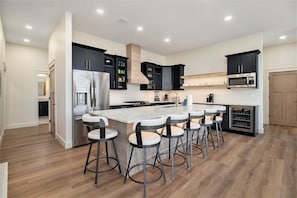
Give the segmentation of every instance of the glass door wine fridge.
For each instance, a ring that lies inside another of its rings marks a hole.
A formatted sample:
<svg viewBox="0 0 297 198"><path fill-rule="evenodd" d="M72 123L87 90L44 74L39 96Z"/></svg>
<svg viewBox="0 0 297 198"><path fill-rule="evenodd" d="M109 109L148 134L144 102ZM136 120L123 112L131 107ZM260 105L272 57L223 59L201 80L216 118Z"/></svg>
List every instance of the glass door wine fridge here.
<svg viewBox="0 0 297 198"><path fill-rule="evenodd" d="M255 126L255 106L240 106L230 105L229 108L229 128L232 130L240 131L253 134L254 136Z"/></svg>

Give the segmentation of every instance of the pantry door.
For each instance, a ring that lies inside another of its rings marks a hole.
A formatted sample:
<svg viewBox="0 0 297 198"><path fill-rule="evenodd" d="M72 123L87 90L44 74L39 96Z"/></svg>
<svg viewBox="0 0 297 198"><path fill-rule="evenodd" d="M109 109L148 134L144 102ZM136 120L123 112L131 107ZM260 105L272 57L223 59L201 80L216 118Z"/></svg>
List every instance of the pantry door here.
<svg viewBox="0 0 297 198"><path fill-rule="evenodd" d="M271 72L269 75L269 116L270 124L290 126L297 126L297 71L289 71L285 72Z"/></svg>

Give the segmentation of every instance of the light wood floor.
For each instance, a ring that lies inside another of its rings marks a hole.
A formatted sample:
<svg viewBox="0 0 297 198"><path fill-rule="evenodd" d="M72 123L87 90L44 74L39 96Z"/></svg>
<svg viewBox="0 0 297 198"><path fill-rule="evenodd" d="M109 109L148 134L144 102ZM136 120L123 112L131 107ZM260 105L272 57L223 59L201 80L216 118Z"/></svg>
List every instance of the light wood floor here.
<svg viewBox="0 0 297 198"><path fill-rule="evenodd" d="M245 197L252 198L264 197L271 198L277 197L290 198L297 198L297 129L293 128L274 126L265 126L265 135L259 135L255 138L236 134L225 133L225 144L219 149L214 150L210 146L208 158L204 159L200 155L194 156L194 165L189 172L184 166L176 167L176 179L172 182L170 178L170 169L166 166L167 183L163 185L162 180L148 186L148 197L168 197L172 198L189 197L195 197L210 198L215 197L224 198L241 198ZM12 198L25 197L72 197L143 197L143 186L129 180L123 185L123 177L114 171L99 176L99 188L94 187L94 175L90 173L82 174L88 147L82 147L66 150L47 131L47 125L41 125L37 127L31 127L6 131L0 150L0 163L8 160L9 168L8 196Z"/></svg>

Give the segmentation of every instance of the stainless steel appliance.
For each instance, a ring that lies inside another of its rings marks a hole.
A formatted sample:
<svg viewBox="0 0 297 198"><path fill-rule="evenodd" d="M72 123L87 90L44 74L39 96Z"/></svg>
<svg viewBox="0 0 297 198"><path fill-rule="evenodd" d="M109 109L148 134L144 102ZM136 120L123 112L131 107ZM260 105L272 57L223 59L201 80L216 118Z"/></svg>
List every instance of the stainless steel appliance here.
<svg viewBox="0 0 297 198"><path fill-rule="evenodd" d="M232 130L240 131L248 133L255 134L255 106L248 106L234 105L230 105L229 108L229 128Z"/></svg>
<svg viewBox="0 0 297 198"><path fill-rule="evenodd" d="M206 102L210 102L213 103L214 101L214 94L211 93L211 95L210 93L206 99Z"/></svg>
<svg viewBox="0 0 297 198"><path fill-rule="evenodd" d="M87 132L85 128L81 119L82 115L89 112L91 110L100 110L109 108L109 90L110 84L109 77L110 79L109 73L91 71L79 70L74 69L73 72L73 146L79 146L88 143Z"/></svg>
<svg viewBox="0 0 297 198"><path fill-rule="evenodd" d="M228 82L227 87L230 88L256 88L257 86L256 73L254 72L252 73L247 73L235 74L229 75L227 76L228 80Z"/></svg>

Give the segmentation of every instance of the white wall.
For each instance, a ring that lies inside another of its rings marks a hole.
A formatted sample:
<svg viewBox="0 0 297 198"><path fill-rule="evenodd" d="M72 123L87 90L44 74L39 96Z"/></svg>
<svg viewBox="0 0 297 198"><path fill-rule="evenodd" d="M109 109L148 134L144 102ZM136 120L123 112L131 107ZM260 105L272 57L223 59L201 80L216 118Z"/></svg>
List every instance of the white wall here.
<svg viewBox="0 0 297 198"><path fill-rule="evenodd" d="M281 45L264 48L263 56L264 76L264 123L269 125L269 81L268 77L270 72L285 71L297 70L297 43L291 43L289 44Z"/></svg>
<svg viewBox="0 0 297 198"><path fill-rule="evenodd" d="M74 42L103 49L106 50L106 54L112 54L126 57L126 45L94 36L92 35L76 31L73 31L73 42ZM133 100L139 100L154 101L154 91L140 91L140 86L135 84L127 84L127 90L111 90L110 95L110 104L116 104L120 103L124 101ZM145 61L152 62L163 65L165 64L165 57L145 50L141 50L141 62Z"/></svg>
<svg viewBox="0 0 297 198"><path fill-rule="evenodd" d="M56 132L56 136L60 142L64 145L65 148L69 148L72 147L72 75L72 34L72 15L68 12L66 12L57 25L55 29L51 35L49 41L48 65L51 66L53 63L55 67L55 104L56 110L55 114Z"/></svg>
<svg viewBox="0 0 297 198"><path fill-rule="evenodd" d="M6 88L4 84L5 84L5 73L4 69L5 59L5 37L4 35L2 22L1 15L0 18L0 145L2 139L5 127L5 117L4 119L6 109L5 108L5 92Z"/></svg>
<svg viewBox="0 0 297 198"><path fill-rule="evenodd" d="M6 48L6 63L7 67L6 74L6 119L6 128L15 128L31 126L38 125L38 96L37 83L38 79L36 73L37 70L47 70L47 50L42 48L34 48L23 45L19 45L10 43L7 43Z"/></svg>
<svg viewBox="0 0 297 198"><path fill-rule="evenodd" d="M225 55L254 50L259 49L262 53L263 49L262 33L248 36L227 41L210 46L189 51L183 53L175 54L166 57L166 61L168 65L176 63L181 63L185 64L185 75L190 75L206 73L221 72L227 72L227 60ZM258 132L263 132L263 77L262 54L260 54L259 57L258 81L259 89L229 89L219 88L215 89L211 88L195 88L187 89L183 92L178 92L182 100L189 94L193 94L193 102L206 102L206 96L210 93L214 93L215 99L215 103L222 104L256 105L259 105L259 114L257 122L258 127L257 128Z"/></svg>

